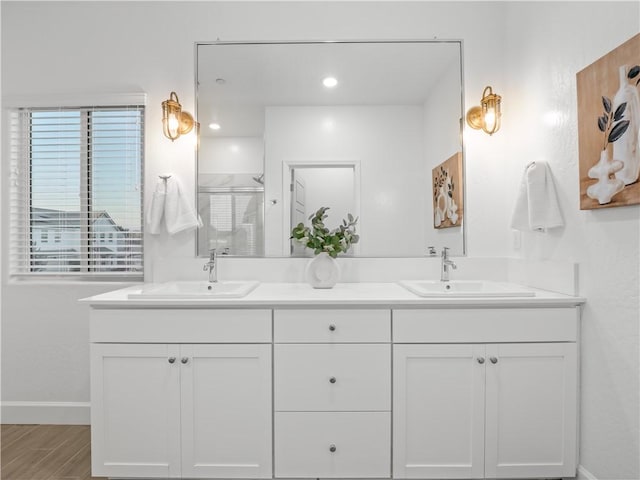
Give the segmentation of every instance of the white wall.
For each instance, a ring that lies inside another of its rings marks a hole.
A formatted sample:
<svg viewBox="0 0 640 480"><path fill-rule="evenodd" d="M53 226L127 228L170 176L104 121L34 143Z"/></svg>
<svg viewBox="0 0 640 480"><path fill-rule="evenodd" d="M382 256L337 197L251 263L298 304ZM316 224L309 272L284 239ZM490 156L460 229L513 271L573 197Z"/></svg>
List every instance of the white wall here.
<svg viewBox="0 0 640 480"><path fill-rule="evenodd" d="M263 172L263 166L264 150L262 138L252 137L202 137L200 141L200 151L198 157L198 174L245 174L258 175Z"/></svg>
<svg viewBox="0 0 640 480"><path fill-rule="evenodd" d="M529 258L567 259L581 262L581 293L590 299L584 311L583 332L582 463L598 479L639 479L638 461L638 206L588 212L578 211L575 73L638 31L638 4L630 1L614 8L610 2L562 3L408 2L302 2L298 3L116 2L13 2L1 1L2 95L145 90L148 96L146 131L146 186L155 185L156 175L170 171L190 186L195 176L193 136L171 143L162 137L160 103L175 89L187 110L194 111L194 40L353 39L443 38L464 40L465 108L475 105L484 87L490 84L503 96L503 129L491 138L481 132L465 130L467 188L466 211L468 254L473 257L501 256L511 252ZM89 402L87 309L75 299L117 287L113 285L14 285L2 280L2 401ZM509 216L522 167L534 157L551 161L567 222L564 232L523 237L523 250L510 250ZM192 259L195 248L193 234L145 239L147 280L154 279L153 264L166 259L180 265L180 258ZM545 111L559 110L558 124L552 128L543 123ZM162 26L168 24L181 35L169 36Z"/></svg>
<svg viewBox="0 0 640 480"><path fill-rule="evenodd" d="M639 367L640 255L640 205L580 212L579 203L576 73L640 31L640 10L638 2L612 3L509 3L507 20L506 82L501 92L504 99L503 130L498 133L509 139L507 168L509 180L503 186L508 194L508 205L512 204L525 165L530 161L547 160L555 179L566 224L564 229L543 234L533 233L522 235L522 249L511 252L528 259L567 260L580 263L579 293L587 298L582 317L582 340L581 465L597 479L640 479Z"/></svg>
<svg viewBox="0 0 640 480"><path fill-rule="evenodd" d="M161 102L176 90L185 109L194 112L194 41L221 40L361 39L444 38L465 40L466 97L475 99L487 82L501 83L502 36L488 35L483 25L501 21L503 6L499 4L432 2L369 2L303 2L297 3L233 2L12 2L2 1L2 95L146 91L147 97L145 186L147 201L159 174L168 172L180 177L185 185L195 184L195 162L193 134L172 143L161 136ZM61 288L44 285L8 284L5 270L2 289L2 397L4 401L89 402L87 308L74 300L118 286L71 284ZM500 255L507 249L502 215L488 214L501 204L501 193L486 189L486 178L499 182L502 176L500 169L494 174L484 173L468 185L470 255ZM192 259L195 249L194 234L182 234L171 237L145 237L145 276L150 281L154 279L153 264L163 259ZM472 179L480 171L490 170L501 163L492 158L500 144L499 138L475 136L468 141L468 173ZM51 342L50 330L65 332ZM167 35L166 25L179 35ZM6 245L6 229L3 221L3 245ZM5 183L9 176L4 169L1 177ZM487 57L486 50L499 53Z"/></svg>

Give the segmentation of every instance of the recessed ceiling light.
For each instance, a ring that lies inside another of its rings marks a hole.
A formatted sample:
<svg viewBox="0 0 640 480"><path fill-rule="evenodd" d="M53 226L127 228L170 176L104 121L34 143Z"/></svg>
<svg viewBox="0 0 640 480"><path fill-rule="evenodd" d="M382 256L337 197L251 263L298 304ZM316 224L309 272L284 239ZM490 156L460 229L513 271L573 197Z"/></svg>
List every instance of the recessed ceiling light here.
<svg viewBox="0 0 640 480"><path fill-rule="evenodd" d="M221 126L217 123L211 123L210 125L209 123L209 128L213 130L220 130L221 128Z"/></svg>
<svg viewBox="0 0 640 480"><path fill-rule="evenodd" d="M328 88L332 88L336 86L338 82L336 78L332 77L327 77L323 79L323 85Z"/></svg>

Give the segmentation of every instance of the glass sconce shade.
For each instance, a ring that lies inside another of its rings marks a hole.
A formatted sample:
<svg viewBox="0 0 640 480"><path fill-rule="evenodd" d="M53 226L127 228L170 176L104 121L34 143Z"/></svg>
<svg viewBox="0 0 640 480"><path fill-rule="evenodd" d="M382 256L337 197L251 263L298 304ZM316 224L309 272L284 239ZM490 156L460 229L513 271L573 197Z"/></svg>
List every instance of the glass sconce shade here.
<svg viewBox="0 0 640 480"><path fill-rule="evenodd" d="M163 132L165 136L173 141L182 135L188 133L193 129L194 123L193 115L183 111L177 95L175 92L171 92L169 99L162 102L163 115L162 119L163 125Z"/></svg>
<svg viewBox="0 0 640 480"><path fill-rule="evenodd" d="M466 115L466 120L469 126L474 129L481 129L490 135L498 131L501 125L501 96L494 94L491 87L489 85L484 89L482 98L479 106L475 106L469 109Z"/></svg>

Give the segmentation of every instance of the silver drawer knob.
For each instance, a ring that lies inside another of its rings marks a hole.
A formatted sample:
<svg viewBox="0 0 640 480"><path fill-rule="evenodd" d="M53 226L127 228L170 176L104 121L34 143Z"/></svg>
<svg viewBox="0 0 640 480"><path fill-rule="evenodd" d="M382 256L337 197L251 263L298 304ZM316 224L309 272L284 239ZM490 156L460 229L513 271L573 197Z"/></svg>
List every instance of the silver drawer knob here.
<svg viewBox="0 0 640 480"><path fill-rule="evenodd" d="M332 324L330 325L329 326L329 330L333 332L334 331L336 330L336 325Z"/></svg>
<svg viewBox="0 0 640 480"><path fill-rule="evenodd" d="M172 364L175 363L176 359L176 357L172 357L174 356L168 358L168 363Z"/></svg>
<svg viewBox="0 0 640 480"><path fill-rule="evenodd" d="M334 451L335 453L337 449L335 444L331 444L329 448L329 451L333 453Z"/></svg>
<svg viewBox="0 0 640 480"><path fill-rule="evenodd" d="M498 361L498 359L497 358L492 356L491 358L490 356L490 360L492 364L496 364Z"/></svg>
<svg viewBox="0 0 640 480"><path fill-rule="evenodd" d="M333 384L335 384L337 380L336 377L332 377L334 376L330 377L329 382Z"/></svg>
<svg viewBox="0 0 640 480"><path fill-rule="evenodd" d="M484 364L485 360L485 358L483 357L479 357L478 356L477 361L480 364Z"/></svg>
<svg viewBox="0 0 640 480"><path fill-rule="evenodd" d="M189 360L188 357L182 357L181 359L181 363L183 364L187 364Z"/></svg>

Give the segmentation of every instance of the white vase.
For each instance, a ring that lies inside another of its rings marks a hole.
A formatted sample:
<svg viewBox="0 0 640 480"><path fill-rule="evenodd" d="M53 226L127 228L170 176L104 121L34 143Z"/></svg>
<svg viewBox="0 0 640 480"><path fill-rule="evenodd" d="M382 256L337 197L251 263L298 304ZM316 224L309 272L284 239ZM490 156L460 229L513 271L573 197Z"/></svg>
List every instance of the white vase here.
<svg viewBox="0 0 640 480"><path fill-rule="evenodd" d="M447 196L444 191L444 187L440 187L438 195L436 198L436 203L434 209L434 226L439 227L442 223L446 221L446 214L448 205L447 200Z"/></svg>
<svg viewBox="0 0 640 480"><path fill-rule="evenodd" d="M451 222L455 226L458 220L458 215L457 213L458 207L453 198L450 198L449 202L449 206L447 212L447 217Z"/></svg>
<svg viewBox="0 0 640 480"><path fill-rule="evenodd" d="M588 176L599 181L588 187L586 192L587 196L598 201L600 205L611 203L612 197L624 189L624 181L611 176L623 168L622 162L618 160L609 160L607 150L602 150L599 162L590 168L588 172Z"/></svg>
<svg viewBox="0 0 640 480"><path fill-rule="evenodd" d="M613 143L613 160L620 160L623 164L623 168L614 174L616 178L623 181L626 186L637 181L640 173L640 147L639 143L640 115L640 98L637 88L631 85L627 77L627 65L622 65L619 69L619 77L620 87L613 100L613 112L623 103L627 104L623 115L619 120L627 120L630 122L627 130L618 140Z"/></svg>
<svg viewBox="0 0 640 480"><path fill-rule="evenodd" d="M340 269L337 260L326 253L322 252L311 259L307 264L305 271L305 276L306 280L313 288L324 289L332 288L337 282L340 276Z"/></svg>

